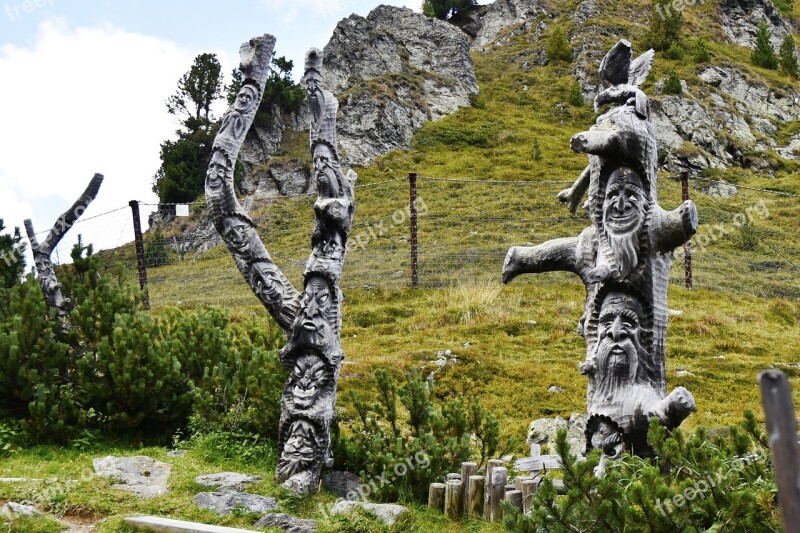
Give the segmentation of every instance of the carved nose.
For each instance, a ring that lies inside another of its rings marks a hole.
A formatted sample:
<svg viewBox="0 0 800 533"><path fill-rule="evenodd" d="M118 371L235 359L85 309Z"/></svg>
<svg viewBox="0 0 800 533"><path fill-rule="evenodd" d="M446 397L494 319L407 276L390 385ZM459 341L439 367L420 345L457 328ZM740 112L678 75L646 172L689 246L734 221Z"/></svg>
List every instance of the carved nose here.
<svg viewBox="0 0 800 533"><path fill-rule="evenodd" d="M617 209L620 213L624 210L625 206L625 196L622 194L620 194L617 204Z"/></svg>
<svg viewBox="0 0 800 533"><path fill-rule="evenodd" d="M623 327L621 318L617 317L608 332L608 336L613 340L617 342L626 338L627 334Z"/></svg>

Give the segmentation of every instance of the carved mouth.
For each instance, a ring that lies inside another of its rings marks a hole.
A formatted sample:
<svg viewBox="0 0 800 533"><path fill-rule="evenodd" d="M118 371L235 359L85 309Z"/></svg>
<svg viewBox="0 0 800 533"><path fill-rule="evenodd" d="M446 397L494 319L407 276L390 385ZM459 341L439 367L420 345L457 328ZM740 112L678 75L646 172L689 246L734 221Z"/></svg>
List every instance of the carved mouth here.
<svg viewBox="0 0 800 533"><path fill-rule="evenodd" d="M315 331L318 329L316 324L315 324L313 320L309 319L307 319L301 323L301 325L305 330L310 331Z"/></svg>
<svg viewBox="0 0 800 533"><path fill-rule="evenodd" d="M638 213L634 212L633 213L623 214L612 214L607 217L606 224L608 229L616 233L625 233L633 231L636 227L638 223Z"/></svg>
<svg viewBox="0 0 800 533"><path fill-rule="evenodd" d="M295 399L304 400L312 399L316 395L317 387L312 387L308 389L304 389L298 386L293 387L293 392Z"/></svg>

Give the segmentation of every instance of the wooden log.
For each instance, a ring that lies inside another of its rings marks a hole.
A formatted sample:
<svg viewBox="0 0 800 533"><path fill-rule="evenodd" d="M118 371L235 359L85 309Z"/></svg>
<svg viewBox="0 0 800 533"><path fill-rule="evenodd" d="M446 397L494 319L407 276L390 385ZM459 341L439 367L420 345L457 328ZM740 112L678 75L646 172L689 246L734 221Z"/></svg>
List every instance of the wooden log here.
<svg viewBox="0 0 800 533"><path fill-rule="evenodd" d="M504 495L511 491L516 490L516 488L515 484L511 483L507 483L504 488Z"/></svg>
<svg viewBox="0 0 800 533"><path fill-rule="evenodd" d="M501 503L505 496L505 488L508 478L508 471L506 467L497 466L492 469L490 508L490 522L500 522L502 519L502 510Z"/></svg>
<svg viewBox="0 0 800 533"><path fill-rule="evenodd" d="M766 417L768 437L773 461L780 508L785 532L800 532L800 453L798 449L796 420L791 390L785 374L776 370L767 370L760 373L759 378L763 405Z"/></svg>
<svg viewBox="0 0 800 533"><path fill-rule="evenodd" d="M462 497L462 481L459 479L453 479L446 482L445 495L445 501L444 505L445 509L445 515L449 518L454 520L459 518L463 506Z"/></svg>
<svg viewBox="0 0 800 533"><path fill-rule="evenodd" d="M517 476L514 480L514 488L521 491L522 489L522 484L525 480L532 479L532 477L530 476Z"/></svg>
<svg viewBox="0 0 800 533"><path fill-rule="evenodd" d="M440 512L444 512L445 498L445 483L432 483L429 488L429 492L428 507L439 511Z"/></svg>
<svg viewBox="0 0 800 533"><path fill-rule="evenodd" d="M484 501L483 516L486 520L490 520L491 514L491 492L492 472L495 467L502 467L503 461L499 459L491 459L487 461L484 494Z"/></svg>
<svg viewBox="0 0 800 533"><path fill-rule="evenodd" d="M523 512L527 513L531 508L533 496L538 489L539 480L537 479L530 478L525 480L521 484L521 489L523 505Z"/></svg>
<svg viewBox="0 0 800 533"><path fill-rule="evenodd" d="M479 475L473 475L468 478L467 492L467 496L464 502L465 515L472 518L477 518L483 515L485 478Z"/></svg>
<svg viewBox="0 0 800 533"><path fill-rule="evenodd" d="M468 514L467 501L467 497L469 490L469 483L470 477L477 474L477 463L473 462L463 462L461 465L462 495L462 501L464 505L462 512L463 516Z"/></svg>
<svg viewBox="0 0 800 533"><path fill-rule="evenodd" d="M537 472L543 470L561 469L562 467L560 457L556 455L541 455L537 457L533 457L521 458L515 461L514 466L515 470L521 472Z"/></svg>
<svg viewBox="0 0 800 533"><path fill-rule="evenodd" d="M446 476L446 481L455 480L462 480L461 474L459 473L448 473Z"/></svg>
<svg viewBox="0 0 800 533"><path fill-rule="evenodd" d="M505 500L509 502L522 513L523 507L523 498L522 491L516 489L507 492L505 496Z"/></svg>

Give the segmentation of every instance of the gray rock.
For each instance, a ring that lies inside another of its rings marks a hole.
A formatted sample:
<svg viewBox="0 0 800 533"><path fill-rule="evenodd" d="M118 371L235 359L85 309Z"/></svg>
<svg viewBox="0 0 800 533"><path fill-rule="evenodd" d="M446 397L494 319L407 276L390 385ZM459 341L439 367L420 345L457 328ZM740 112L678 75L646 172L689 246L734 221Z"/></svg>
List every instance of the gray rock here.
<svg viewBox="0 0 800 533"><path fill-rule="evenodd" d="M561 393L564 391L563 387L562 387L554 385L548 389L548 392L553 393Z"/></svg>
<svg viewBox="0 0 800 533"><path fill-rule="evenodd" d="M176 458L182 457L186 455L187 451L185 450L170 450L166 452L167 457Z"/></svg>
<svg viewBox="0 0 800 533"><path fill-rule="evenodd" d="M349 494L356 493L362 483L361 478L353 473L340 471L335 471L326 473L323 479L323 489L336 495L343 498L347 498Z"/></svg>
<svg viewBox="0 0 800 533"><path fill-rule="evenodd" d="M317 529L317 524L315 520L309 519L300 519L284 513L268 513L258 520L253 527L264 528L272 527L281 529L287 533L314 533Z"/></svg>
<svg viewBox="0 0 800 533"><path fill-rule="evenodd" d="M223 472L214 474L207 474L196 477L194 481L198 484L216 489L220 491L241 491L250 485L262 480L262 476L244 474L233 472Z"/></svg>
<svg viewBox="0 0 800 533"><path fill-rule="evenodd" d="M529 425L528 434L528 442L532 444L549 444L555 442L555 436L558 430L568 428L568 421L559 416L555 418L543 418L535 420Z"/></svg>
<svg viewBox="0 0 800 533"><path fill-rule="evenodd" d="M713 183L705 189L705 192L712 197L721 198L730 198L735 196L738 191L735 185L729 183L721 179L720 181Z"/></svg>
<svg viewBox="0 0 800 533"><path fill-rule="evenodd" d="M330 514L333 515L348 514L359 508L374 514L379 520L388 526L393 525L404 513L409 512L407 508L403 506L395 504L380 504L356 501L348 501L344 500L336 503L331 509Z"/></svg>
<svg viewBox="0 0 800 533"><path fill-rule="evenodd" d="M547 14L542 2L538 0L495 0L489 7L482 19L480 29L477 33L473 43L473 48L481 48L493 42L502 34L504 38L528 32L538 16ZM513 26L517 26L510 32L505 31Z"/></svg>
<svg viewBox="0 0 800 533"><path fill-rule="evenodd" d="M0 507L0 516L4 516L10 520L20 517L27 517L42 516L42 513L35 507L14 502L8 502L2 507Z"/></svg>
<svg viewBox="0 0 800 533"><path fill-rule="evenodd" d="M791 32L791 27L775 7L771 0L722 0L719 7L721 18L722 28L728 37L737 44L751 48L755 47L757 30L762 20L766 20L769 28L771 43L775 50L779 50L784 37Z"/></svg>
<svg viewBox="0 0 800 533"><path fill-rule="evenodd" d="M365 18L353 15L339 22L330 41L324 49L324 84L337 94L340 102L338 134L343 160L351 164L366 164L376 156L398 148L409 148L413 133L429 120L436 120L470 103L470 97L479 92L469 51L469 37L456 27L440 20L430 18L406 8L379 6Z"/></svg>
<svg viewBox="0 0 800 533"><path fill-rule="evenodd" d="M278 504L275 498L234 491L226 492L202 492L194 496L193 501L200 507L211 510L220 515L230 515L236 508L253 513L267 513L277 508Z"/></svg>
<svg viewBox="0 0 800 533"><path fill-rule="evenodd" d="M108 457L93 459L93 466L96 474L100 477L107 477L119 481L111 487L131 492L141 498L151 498L168 493L168 482L172 466L167 463L161 462L146 456L119 457L107 456Z"/></svg>
<svg viewBox="0 0 800 533"><path fill-rule="evenodd" d="M170 519L152 516L133 516L124 519L125 523L131 526L137 530L151 531L167 533L253 533L251 530L213 525Z"/></svg>

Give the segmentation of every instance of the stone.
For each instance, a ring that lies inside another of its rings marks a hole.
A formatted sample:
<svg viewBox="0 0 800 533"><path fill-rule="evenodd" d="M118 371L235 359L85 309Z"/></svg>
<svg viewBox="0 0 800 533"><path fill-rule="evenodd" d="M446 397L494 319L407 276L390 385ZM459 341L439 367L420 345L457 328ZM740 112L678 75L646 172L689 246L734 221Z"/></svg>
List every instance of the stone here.
<svg viewBox="0 0 800 533"><path fill-rule="evenodd" d="M187 452L186 450L168 450L166 454L167 457L175 458L179 458L185 456Z"/></svg>
<svg viewBox="0 0 800 533"><path fill-rule="evenodd" d="M559 429L568 429L568 421L560 416L553 418L543 418L535 420L529 425L527 441L531 444L537 444L541 445L554 443L556 434Z"/></svg>
<svg viewBox="0 0 800 533"><path fill-rule="evenodd" d="M256 225L239 202L233 182L235 164L254 119L270 69L275 37L265 34L242 45L240 52L244 84L223 118L220 129L214 141L205 184L206 200L213 224L232 255L237 267L256 296L286 333L287 343L280 351L279 358L289 372L281 399L278 443L279 451L276 479L286 488L302 496L317 491L320 485L322 468L333 466L330 426L334 416L337 383L343 358L341 343L341 305L343 297L340 282L355 206L354 188L356 176L352 171L343 172L337 136L338 99L323 85L323 53L313 47L306 55L304 79L309 111L309 135L316 199L313 207L315 224L311 239L311 254L305 264L302 291L296 289L274 262L256 231Z"/></svg>
<svg viewBox="0 0 800 533"><path fill-rule="evenodd" d="M106 456L108 457L93 459L93 466L97 476L111 478L117 481L111 487L130 492L141 498L151 498L168 493L168 482L172 466L167 463L161 462L146 456L138 456L124 457Z"/></svg>
<svg viewBox="0 0 800 533"><path fill-rule="evenodd" d="M358 501L351 501L343 500L336 503L331 509L330 514L333 516L337 515L348 514L359 508L373 514L382 522L387 526L391 526L404 514L409 511L406 507L396 504L380 504Z"/></svg>
<svg viewBox="0 0 800 533"><path fill-rule="evenodd" d="M341 114L338 129L343 160L352 165L365 165L377 156L399 148L410 148L414 132L430 120L437 120L470 103L470 98L479 92L471 57L469 37L456 27L444 21L427 17L410 9L384 5L376 8L366 17L352 15L338 23L329 42L324 49L325 62L324 75L325 84L341 100Z"/></svg>
<svg viewBox="0 0 800 533"><path fill-rule="evenodd" d="M538 16L548 14L541 0L496 0L488 6L481 20L481 24L472 44L473 48L480 49L492 43L502 34L504 38L526 33L530 30L532 24ZM512 35L508 35L507 29L515 25Z"/></svg>
<svg viewBox="0 0 800 533"><path fill-rule="evenodd" d="M358 491L362 483L361 478L353 473L341 471L333 471L325 474L323 478L323 489L342 498L346 498L350 495Z"/></svg>
<svg viewBox="0 0 800 533"><path fill-rule="evenodd" d="M239 509L249 513L257 513L261 514L269 512L277 508L278 504L275 498L236 491L228 491L224 492L204 492L196 494L193 499L196 505L203 508L211 510L220 515L226 516Z"/></svg>
<svg viewBox="0 0 800 533"><path fill-rule="evenodd" d="M684 244L696 231L698 224L697 209L691 200L672 211L663 210L657 200L658 153L649 99L640 88L652 67L653 52L649 50L633 61L629 42L620 40L601 62L600 76L611 85L595 96L595 109L611 103L612 107L588 130L571 137L572 151L588 154L589 164L572 186L557 195L574 214L587 192L591 225L577 237L556 239L536 246L511 247L504 262L502 281L507 284L520 274L565 271L577 274L586 287L586 302L578 329L586 343L586 356L579 369L589 380L587 391L586 451L600 447L605 458L615 458L626 448L643 457L653 454L647 443L648 419L657 417L667 428L675 428L697 408L693 397L683 386L666 393L665 341L668 314L667 289L673 250ZM529 430L530 442L542 443L544 433L534 424L549 424L535 421ZM569 424L561 418L560 427ZM572 433L577 440L579 430Z"/></svg>
<svg viewBox="0 0 800 533"><path fill-rule="evenodd" d="M317 524L315 520L309 519L300 519L284 513L268 513L259 519L254 525L254 527L261 528L276 528L281 529L287 533L314 533L317 529Z"/></svg>
<svg viewBox="0 0 800 533"><path fill-rule="evenodd" d="M244 474L233 472L221 472L223 473L201 475L195 478L195 483L222 491L242 491L247 487L263 479L261 476Z"/></svg>
<svg viewBox="0 0 800 533"><path fill-rule="evenodd" d="M184 521L151 516L135 516L124 519L125 523L139 530L151 531L165 533L253 533L249 530Z"/></svg>
<svg viewBox="0 0 800 533"><path fill-rule="evenodd" d="M735 185L729 183L723 180L718 181L713 183L706 188L705 189L706 194L718 198L730 198L735 197L738 191Z"/></svg>
<svg viewBox="0 0 800 533"><path fill-rule="evenodd" d="M791 32L791 26L781 15L771 0L722 0L719 5L719 11L721 16L722 28L726 35L736 44L754 49L758 27L762 20L767 22L772 46L775 50L779 50L784 37Z"/></svg>
<svg viewBox="0 0 800 533"><path fill-rule="evenodd" d="M37 508L30 505L27 505L14 502L7 502L4 506L0 507L0 516L3 516L10 520L13 520L20 517L29 517L42 516L43 514Z"/></svg>
<svg viewBox="0 0 800 533"><path fill-rule="evenodd" d="M563 387L562 387L554 385L550 387L549 386L548 392L553 393L561 393L564 391Z"/></svg>

